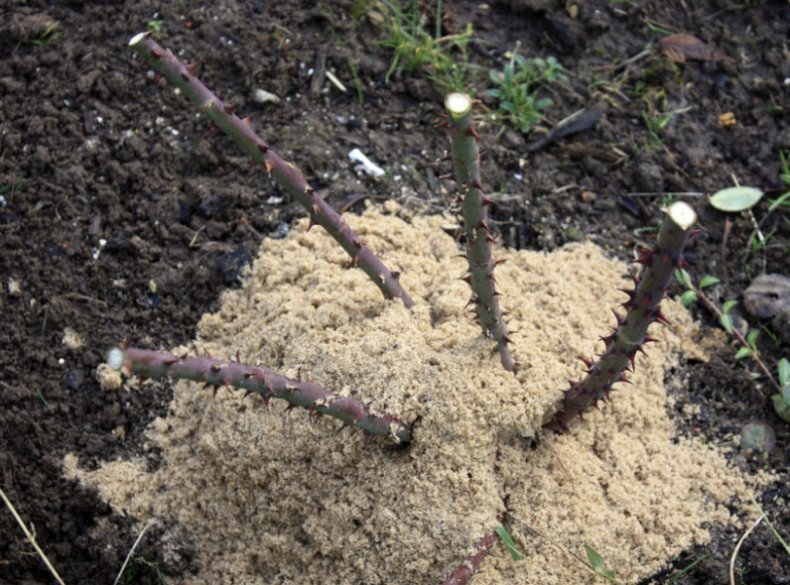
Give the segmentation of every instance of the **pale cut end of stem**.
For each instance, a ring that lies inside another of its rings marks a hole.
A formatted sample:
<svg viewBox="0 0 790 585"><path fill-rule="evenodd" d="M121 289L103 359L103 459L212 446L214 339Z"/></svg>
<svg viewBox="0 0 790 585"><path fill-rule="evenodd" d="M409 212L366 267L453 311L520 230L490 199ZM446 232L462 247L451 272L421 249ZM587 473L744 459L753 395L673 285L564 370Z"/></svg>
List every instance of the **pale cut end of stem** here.
<svg viewBox="0 0 790 585"><path fill-rule="evenodd" d="M679 201L672 204L666 211L671 220L683 230L687 230L693 226L697 221L697 217L696 213L691 206L684 202Z"/></svg>
<svg viewBox="0 0 790 585"><path fill-rule="evenodd" d="M467 94L455 92L446 96L445 101L445 106L450 116L456 120L468 114L472 108L472 100Z"/></svg>
<svg viewBox="0 0 790 585"><path fill-rule="evenodd" d="M108 353L107 358L107 364L112 368L119 371L122 369L124 362L124 353L122 349L116 347L111 349Z"/></svg>
<svg viewBox="0 0 790 585"><path fill-rule="evenodd" d="M130 47L134 47L136 45L150 34L150 32L143 32L137 34L130 39L129 44Z"/></svg>

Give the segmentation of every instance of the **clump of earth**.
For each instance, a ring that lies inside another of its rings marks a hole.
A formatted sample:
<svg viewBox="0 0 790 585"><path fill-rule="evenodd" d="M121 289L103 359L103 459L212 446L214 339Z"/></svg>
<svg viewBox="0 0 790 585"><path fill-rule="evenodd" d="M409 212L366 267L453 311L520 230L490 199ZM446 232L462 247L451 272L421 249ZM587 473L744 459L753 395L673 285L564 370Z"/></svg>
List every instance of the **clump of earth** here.
<svg viewBox="0 0 790 585"><path fill-rule="evenodd" d="M580 377L583 365L577 357L594 355L612 319L609 309L622 302L627 268L592 244L572 244L550 253L497 250L497 281L509 319L519 369L515 375L503 370L491 341L482 335L468 311L469 287L458 278L467 270L455 241L440 229L447 217L413 217L391 204L385 213L372 207L361 217L348 217L357 232L400 276L417 305L409 311L398 301L385 301L361 271L348 268L348 258L326 233L301 226L283 240L266 240L242 288L224 293L220 310L202 317L194 347L202 353L254 363L349 394L414 424L413 443L397 450L326 418L313 423L304 411L285 412L285 404L264 405L256 398L225 387L217 393L192 383L177 382L169 414L154 421L146 432L150 457L109 461L91 472L71 454L64 461L65 474L95 487L116 511L163 527L162 548L177 558L182 542L190 542L200 567L195 583L438 583L496 527L504 523L526 558L515 562L501 544L483 563L473 584L593 583L597 578L581 560L585 544L598 551L623 582L633 582L657 572L684 549L708 541L710 526L740 522L729 512L748 499L750 481L726 463L723 453L698 439L681 437L668 412L667 382L697 326L677 303L664 301L671 325L650 330L658 339L638 361L631 385L619 385L609 402L561 435L541 431L543 425L558 407L569 378ZM153 391L145 382L124 384L103 369L107 391L142 393Z"/></svg>

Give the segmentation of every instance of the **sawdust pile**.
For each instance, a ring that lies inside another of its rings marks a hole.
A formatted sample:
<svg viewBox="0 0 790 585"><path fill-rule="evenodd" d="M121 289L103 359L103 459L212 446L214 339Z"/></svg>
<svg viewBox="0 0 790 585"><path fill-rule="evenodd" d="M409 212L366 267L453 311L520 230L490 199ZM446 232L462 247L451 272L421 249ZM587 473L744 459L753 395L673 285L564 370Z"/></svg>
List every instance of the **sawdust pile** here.
<svg viewBox="0 0 790 585"><path fill-rule="evenodd" d="M202 318L197 346L217 357L240 356L293 377L301 376L333 389L351 391L374 406L416 423L413 446L398 452L349 429L337 434L338 424L325 418L312 425L304 411L283 412L283 405L273 405L269 413L255 397L243 400L240 392L222 389L214 400L209 390L187 383L177 383L170 417L156 420L148 432L150 447L161 449L161 465L149 472L144 461L109 462L96 471L82 470L73 455L65 459L66 474L98 488L112 506L144 522L154 518L185 533L193 542L202 568L195 583L437 583L503 518L527 559L515 563L500 544L474 579L474 584L591 584L597 578L566 553L582 555L585 542L597 550L625 583L650 574L685 547L708 539L705 525L732 521L725 504L744 495L746 486L719 453L697 441L676 438L676 429L666 413L665 372L676 363L675 349L694 327L684 311L671 303L665 310L674 325L654 328L659 339L638 362L632 386L621 386L602 413L594 412L566 436L543 435L534 447L524 437L535 437L560 399L568 378L578 377L582 366L575 356L593 355L612 318L609 309L623 301L625 265L606 259L593 244L568 246L551 254L498 251L508 262L498 268L497 278L510 319L520 371L514 376L501 370L498 358L465 309L470 290L458 277L466 271L456 243L440 229L442 218L398 218L370 210L365 216L348 218L360 235L400 277L418 305L409 312L398 302L385 302L360 270L348 270L348 257L320 230L297 229L283 241L266 241L244 288L225 294L220 311Z"/></svg>

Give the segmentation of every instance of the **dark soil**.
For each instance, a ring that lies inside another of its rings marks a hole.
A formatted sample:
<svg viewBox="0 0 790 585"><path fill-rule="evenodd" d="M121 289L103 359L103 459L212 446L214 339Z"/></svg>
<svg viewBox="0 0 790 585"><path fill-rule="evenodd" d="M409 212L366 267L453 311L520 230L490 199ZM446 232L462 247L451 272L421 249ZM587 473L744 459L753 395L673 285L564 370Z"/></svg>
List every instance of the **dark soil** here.
<svg viewBox="0 0 790 585"><path fill-rule="evenodd" d="M384 36L369 2L85 2L5 2L0 17L0 257L2 325L0 332L0 484L67 583L112 583L138 534L132 519L114 514L93 492L61 477L62 456L73 451L86 466L142 452L143 433L150 420L166 412L170 392L112 393L100 390L94 374L107 349L125 338L152 348L189 342L201 313L215 309L222 290L239 285L239 273L265 237L282 237L301 212L222 136L207 140L208 127L172 91L155 83L125 44L132 35L160 22L159 42L200 65L200 75L217 94L251 116L254 127L339 207L362 193L375 202L393 198L421 213L438 212L452 203L444 183L446 138L436 128L442 101L426 73L398 74L384 83L392 52L376 44ZM739 297L757 274L789 272L790 220L787 208L767 209L782 192L779 151L790 151L788 116L790 6L784 1L628 2L511 0L484 4L458 2L444 12L444 24L452 33L472 21L476 33L468 57L483 68L475 85L480 96L487 87L487 69L503 67L503 54L520 42L524 56L556 56L569 72L568 80L549 89L554 104L546 112L545 128L582 108L603 103L606 111L594 127L527 154L527 139L511 128L488 124L483 129L485 180L496 197L495 222L506 245L549 250L572 241L590 238L616 256L629 260L646 235L638 229L654 225L667 192L710 194L737 181L767 191L752 215L769 239L763 248L751 253L752 216L715 212L701 195L686 197L699 210L703 230L688 253L691 276L716 275L723 283L708 291L716 301ZM784 477L758 500L784 538L790 536L787 477L789 431L770 406L771 387L750 360L735 361L735 344L715 341L712 361L686 363L676 389L679 413L687 402L701 406L694 418L681 417L686 431L727 445L751 419L768 421L777 434L776 448L766 457L730 450L745 472L765 468ZM736 564L739 584L790 584L790 559L764 524L745 541ZM0 511L0 583L50 583L52 579L4 506ZM667 582L674 573L703 557L677 584L724 583L737 532L720 529L710 546L688 551L650 582ZM154 530L143 539L125 578L128 583L184 582L195 568L187 551L179 563L165 562ZM671 62L656 50L628 63L662 32L687 32L718 47L735 61ZM761 321L735 309L754 328L763 327L758 349L771 368L788 350L770 320ZM390 172L380 181L358 177L346 155L355 146ZM649 134L644 117L676 111L657 135ZM342 94L327 80L313 82L324 63L350 90ZM283 98L280 104L258 104L252 97L259 88ZM718 321L701 307L694 309L710 336ZM68 329L80 334L82 346L63 344ZM722 127L717 120L731 111L736 124ZM361 83L355 92L352 61Z"/></svg>

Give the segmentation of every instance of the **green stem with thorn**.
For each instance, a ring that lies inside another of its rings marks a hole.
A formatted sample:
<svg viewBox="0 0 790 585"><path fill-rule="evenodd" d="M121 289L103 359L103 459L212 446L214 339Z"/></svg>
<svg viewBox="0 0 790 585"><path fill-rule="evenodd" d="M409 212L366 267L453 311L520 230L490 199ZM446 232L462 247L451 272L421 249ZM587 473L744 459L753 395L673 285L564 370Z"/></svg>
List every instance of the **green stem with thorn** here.
<svg viewBox="0 0 790 585"><path fill-rule="evenodd" d="M248 366L237 362L198 356L184 356L178 357L171 353L133 348L116 348L110 351L107 362L110 366L125 373L143 378L166 379L184 379L202 383L218 388L223 385L235 387L261 396L267 405L271 397L286 400L293 407L305 408L314 416L328 415L341 421L347 426L359 428L366 433L386 437L399 446L411 442L412 432L408 425L392 415L387 414L375 415L360 401L350 396L344 396L332 393L311 382L290 379L261 367Z"/></svg>
<svg viewBox="0 0 790 585"><path fill-rule="evenodd" d="M233 106L224 103L218 98L194 75L193 68L180 62L170 50L165 50L144 32L131 38L129 46L138 51L148 65L184 94L203 113L231 138L257 163L262 165L276 182L305 208L310 216L310 223L321 225L340 244L353 260L377 285L387 299L400 298L406 307L413 307L413 301L399 283L399 274L390 270L358 237L342 218L307 182L299 170L292 164L284 160L253 131L248 120L239 118L234 112Z"/></svg>
<svg viewBox="0 0 790 585"><path fill-rule="evenodd" d="M472 301L484 334L494 339L503 367L509 371L515 370L515 362L508 346L510 341L500 305L493 272L497 264L492 255L492 243L494 239L489 230L487 208L491 201L484 193L480 175L478 136L473 124L471 98L465 94L453 93L446 97L445 104L448 114L448 126L452 143L452 157L454 165L454 177L464 191L463 212L465 227L467 257L470 273L463 278L468 281L473 291Z"/></svg>
<svg viewBox="0 0 790 585"><path fill-rule="evenodd" d="M633 370L636 353L643 352L643 344L654 340L647 333L649 325L655 321L667 322L660 310L660 305L675 269L683 263L682 253L688 239L690 230L696 220L696 212L684 202L676 202L669 207L654 248L644 252L638 261L646 268L640 277L633 276L635 284L634 290L623 290L629 297L623 305L627 310L626 316L621 316L615 312L617 323L612 333L601 338L605 345L605 350L596 361L584 360L588 367L586 376L583 380L572 383L566 392L561 409L544 427L556 431L566 430L571 420L597 404L599 400L607 398L614 383L628 381L625 374L628 367Z"/></svg>

